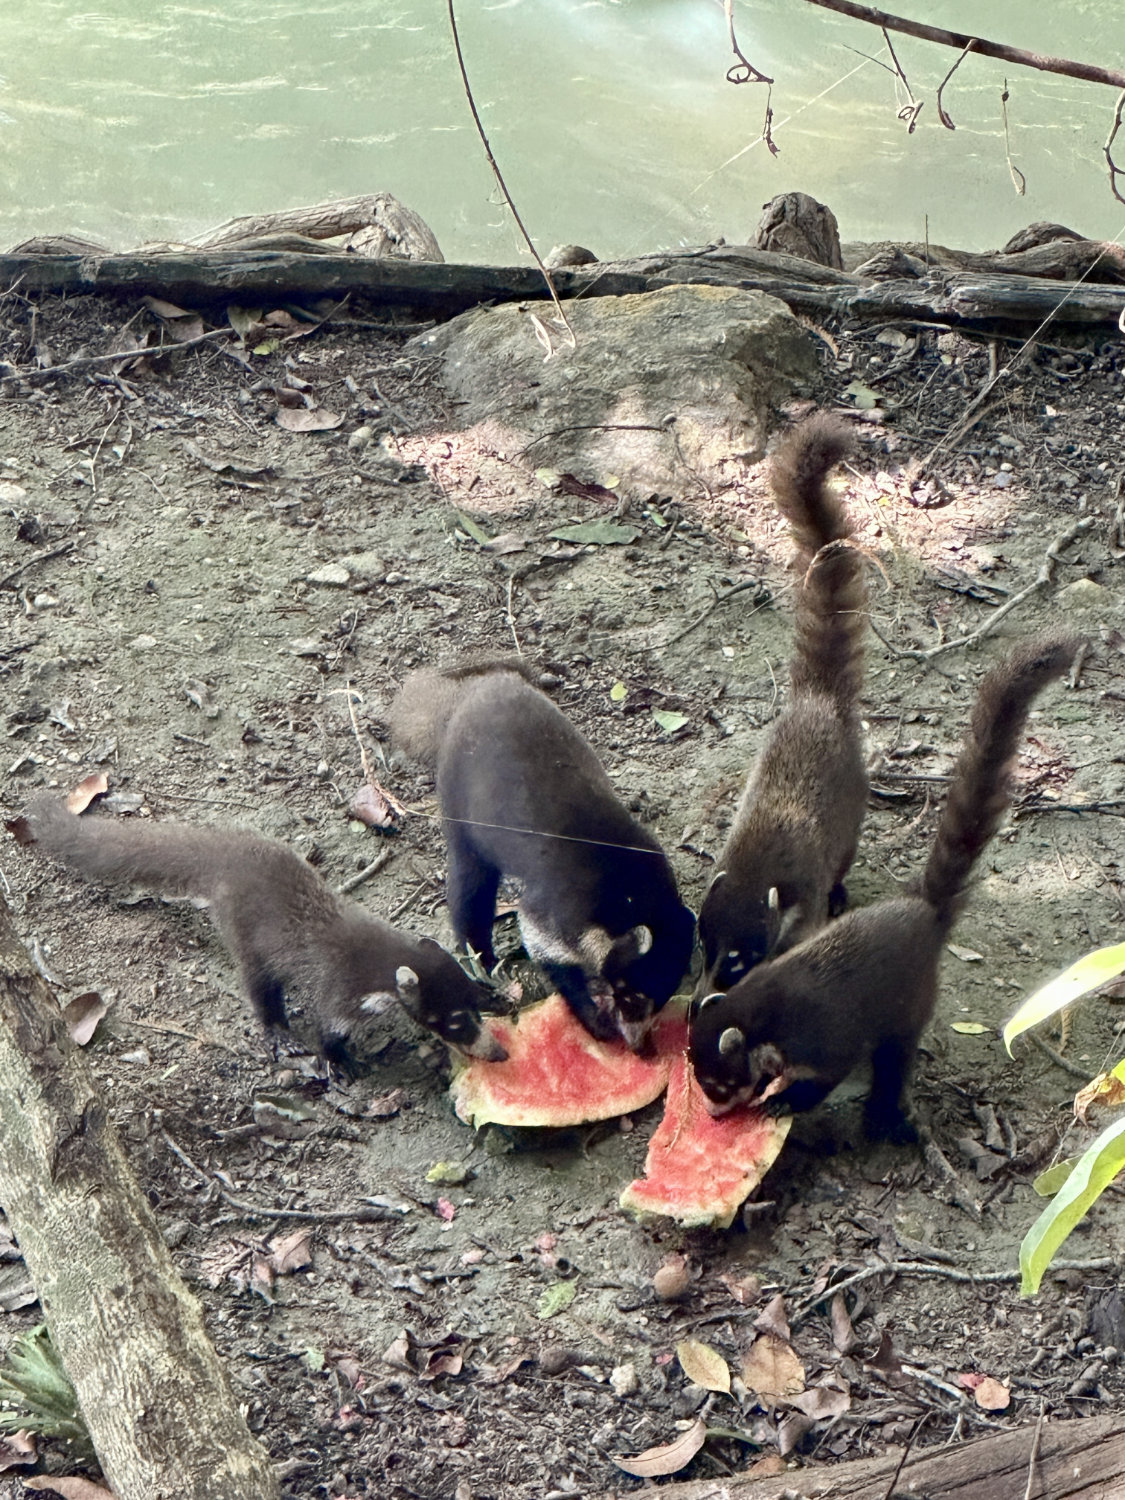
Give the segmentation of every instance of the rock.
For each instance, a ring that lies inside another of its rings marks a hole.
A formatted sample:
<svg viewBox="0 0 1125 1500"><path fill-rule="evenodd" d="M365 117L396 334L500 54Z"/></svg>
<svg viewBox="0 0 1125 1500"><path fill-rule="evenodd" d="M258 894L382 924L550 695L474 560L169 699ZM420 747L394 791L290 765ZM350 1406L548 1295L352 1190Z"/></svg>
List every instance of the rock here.
<svg viewBox="0 0 1125 1500"><path fill-rule="evenodd" d="M843 260L837 220L831 210L806 193L792 192L776 196L766 204L751 243L758 249L790 254L837 269L843 269Z"/></svg>
<svg viewBox="0 0 1125 1500"><path fill-rule="evenodd" d="M725 489L742 476L745 464L762 456L772 406L812 380L817 369L813 338L778 300L756 291L700 285L676 285L637 295L570 301L566 310L578 343L573 350L557 335L553 354L547 359L528 310L514 305L470 311L409 343L411 354L440 357L439 378L457 405L459 424L473 431L484 448L510 455L530 472L546 466L596 483L618 475L621 491L677 497L698 492L699 483Z"/></svg>
<svg viewBox="0 0 1125 1500"><path fill-rule="evenodd" d="M609 1383L614 1392L620 1399L636 1393L639 1388L639 1384L635 1366L632 1362L614 1367L610 1372Z"/></svg>
<svg viewBox="0 0 1125 1500"><path fill-rule="evenodd" d="M154 636L146 634L140 634L131 640L128 644L129 648L136 651L147 651L152 649L157 645L157 641Z"/></svg>
<svg viewBox="0 0 1125 1500"><path fill-rule="evenodd" d="M553 248L544 261L548 269L556 269L580 266L597 263L597 256L587 248L573 244L564 244Z"/></svg>
<svg viewBox="0 0 1125 1500"><path fill-rule="evenodd" d="M1089 578L1080 578L1061 589L1058 596L1059 602L1068 610L1075 610L1081 612L1117 613L1117 606L1112 611L1108 609L1113 599L1108 589Z"/></svg>
<svg viewBox="0 0 1125 1500"><path fill-rule="evenodd" d="M309 583L332 587L345 587L351 578L347 568L337 563L329 563L318 568L306 575L306 579Z"/></svg>
<svg viewBox="0 0 1125 1500"><path fill-rule="evenodd" d="M369 426L365 425L356 429L349 437L347 441L347 446L350 451L359 451L369 446L373 440L373 429Z"/></svg>
<svg viewBox="0 0 1125 1500"><path fill-rule="evenodd" d="M365 551L344 556L340 562L355 577L371 582L380 581L385 575L387 570L385 561L381 555L373 551Z"/></svg>

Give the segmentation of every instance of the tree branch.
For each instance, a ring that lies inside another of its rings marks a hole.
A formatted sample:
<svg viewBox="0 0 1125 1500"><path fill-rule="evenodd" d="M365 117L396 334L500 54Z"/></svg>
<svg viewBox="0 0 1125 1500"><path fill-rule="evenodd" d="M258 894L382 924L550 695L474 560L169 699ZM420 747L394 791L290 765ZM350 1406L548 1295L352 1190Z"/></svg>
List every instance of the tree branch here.
<svg viewBox="0 0 1125 1500"><path fill-rule="evenodd" d="M1125 89L1125 71L1038 53L893 15L870 6L856 3L851 0L808 0L806 2L864 22L963 51L970 47L975 54L995 58L1015 64L1118 88Z"/></svg>

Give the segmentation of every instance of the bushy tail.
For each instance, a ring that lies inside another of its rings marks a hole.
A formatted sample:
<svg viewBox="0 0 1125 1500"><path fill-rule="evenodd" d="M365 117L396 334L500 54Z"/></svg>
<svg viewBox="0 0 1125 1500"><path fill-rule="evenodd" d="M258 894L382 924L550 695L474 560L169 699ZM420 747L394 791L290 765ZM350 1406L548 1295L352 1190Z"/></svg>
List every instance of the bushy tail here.
<svg viewBox="0 0 1125 1500"><path fill-rule="evenodd" d="M134 882L163 893L208 897L226 866L233 839L218 830L188 828L183 825L76 816L56 797L41 793L30 800L26 816L38 847L93 882Z"/></svg>
<svg viewBox="0 0 1125 1500"><path fill-rule="evenodd" d="M469 659L441 668L424 668L409 674L386 715L395 745L421 763L432 767L436 763L444 731L466 687L481 676L499 672L516 672L534 685L535 675L531 667L520 657L482 657Z"/></svg>
<svg viewBox="0 0 1125 1500"><path fill-rule="evenodd" d="M935 842L921 880L921 893L944 922L951 923L958 911L972 867L997 829L1009 803L1011 776L1030 704L1043 687L1066 670L1081 645L1080 637L1043 632L1018 644L1006 661L992 669L982 681L972 713L968 735L952 776L950 791L939 821Z"/></svg>
<svg viewBox="0 0 1125 1500"><path fill-rule="evenodd" d="M797 583L795 638L790 674L793 695L815 693L833 697L843 713L854 712L862 684L862 639L865 626L866 595L862 558L847 542L854 529L841 502L826 481L831 469L854 449L854 439L844 420L820 411L799 424L785 437L774 456L771 477L775 502L792 527L800 576Z"/></svg>

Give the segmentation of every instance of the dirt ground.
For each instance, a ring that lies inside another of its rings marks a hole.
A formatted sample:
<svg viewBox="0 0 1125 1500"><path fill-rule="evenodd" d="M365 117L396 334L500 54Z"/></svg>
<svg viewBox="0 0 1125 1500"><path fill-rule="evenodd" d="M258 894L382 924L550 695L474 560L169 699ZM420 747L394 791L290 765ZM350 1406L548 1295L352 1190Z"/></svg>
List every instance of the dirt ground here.
<svg viewBox="0 0 1125 1500"><path fill-rule="evenodd" d="M677 1439L701 1414L712 1433L681 1478L737 1473L780 1446L794 1464L858 1457L913 1435L917 1449L1039 1417L1093 1414L1121 1396L1125 1313L1116 1289L1125 1211L1111 1192L1064 1247L1069 1261L1031 1301L1018 1298L1016 1248L1041 1206L1030 1185L1038 1170L1091 1138L1068 1109L1077 1082L1119 1056L1120 995L1087 1002L1052 1040L1066 1067L1027 1044L1009 1061L994 1030L1030 988L1092 946L1121 940L1125 801L1122 525L1118 434L1125 409L1121 342L1040 350L992 396L967 437L935 458L928 490L907 469L945 437L989 374L990 347L929 329L824 329L821 401L849 408L876 393L847 491L871 558L872 623L865 699L873 790L850 896L858 904L890 892L920 868L978 677L1014 636L1063 618L1090 632L1091 650L1075 683L1045 692L1030 724L1013 815L991 848L944 967L942 997L917 1070L917 1110L933 1136L926 1150L860 1147L854 1085L798 1125L743 1220L725 1234L636 1224L617 1208L660 1111L567 1133L470 1132L451 1113L444 1050L397 1016L376 1024L366 1073L347 1089L325 1092L308 1063L270 1064L217 937L194 909L86 886L7 841L0 872L18 928L68 995L96 988L112 1005L88 1053L183 1273L198 1294L253 1427L283 1470L286 1496L547 1500L640 1489L612 1460ZM730 493L620 503L558 494L452 431L427 364L370 309L355 308L270 352L238 352L218 339L163 358L0 384L0 700L7 737L4 816L16 815L29 791L106 770L116 810L258 829L314 857L333 886L390 851L353 898L404 925L448 941L433 785L385 747L384 710L407 669L470 649L519 649L533 656L636 810L668 848L687 900L697 908L746 769L783 694L789 635L787 547L758 466ZM0 300L0 376L116 349L159 325L136 301ZM738 1375L764 1307L780 1292L811 1398L802 1409L757 1399ZM1039 574L1049 544L1084 516L1093 524L1062 552L1054 586L1028 596L981 646L919 660L905 653L970 633ZM351 821L346 806L362 781L361 748L379 779L413 811L393 839ZM690 1383L674 1350L691 1337L717 1350L737 1376L731 1396ZM636 528L631 545L580 547L549 538L560 525L614 514ZM282 385L343 418L333 430L293 433L274 421ZM271 1279L260 1271L263 1246L310 1226L308 1253ZM986 1412L958 1382L968 1372L1011 1383L1010 1407ZM681 1301L658 1300L652 1273L681 1253L692 1277ZM850 1332L822 1294L845 1278ZM5 1317L7 1339L38 1320L33 1305ZM669 735L652 710L685 716Z"/></svg>

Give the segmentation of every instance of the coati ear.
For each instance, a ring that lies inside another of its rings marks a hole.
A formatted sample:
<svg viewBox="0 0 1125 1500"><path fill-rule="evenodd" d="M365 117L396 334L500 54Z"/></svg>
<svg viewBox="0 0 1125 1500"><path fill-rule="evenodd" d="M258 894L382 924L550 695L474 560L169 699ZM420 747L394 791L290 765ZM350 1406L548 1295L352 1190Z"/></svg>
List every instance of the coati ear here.
<svg viewBox="0 0 1125 1500"><path fill-rule="evenodd" d="M653 936L651 929L644 925L639 925L614 940L602 968L604 973L610 955L617 964L624 968L648 952L652 948Z"/></svg>
<svg viewBox="0 0 1125 1500"><path fill-rule="evenodd" d="M421 1009L421 995L418 977L414 970L406 966L401 966L396 970L395 979L398 999L411 1014L417 1016Z"/></svg>
<svg viewBox="0 0 1125 1500"><path fill-rule="evenodd" d="M775 886L771 886L768 893L768 909L775 912L780 909L780 900L778 888Z"/></svg>
<svg viewBox="0 0 1125 1500"><path fill-rule="evenodd" d="M721 1056L729 1060L733 1060L737 1057L744 1057L746 1050L746 1040L745 1035L738 1027L732 1026L725 1029L720 1035L718 1042L718 1049Z"/></svg>

